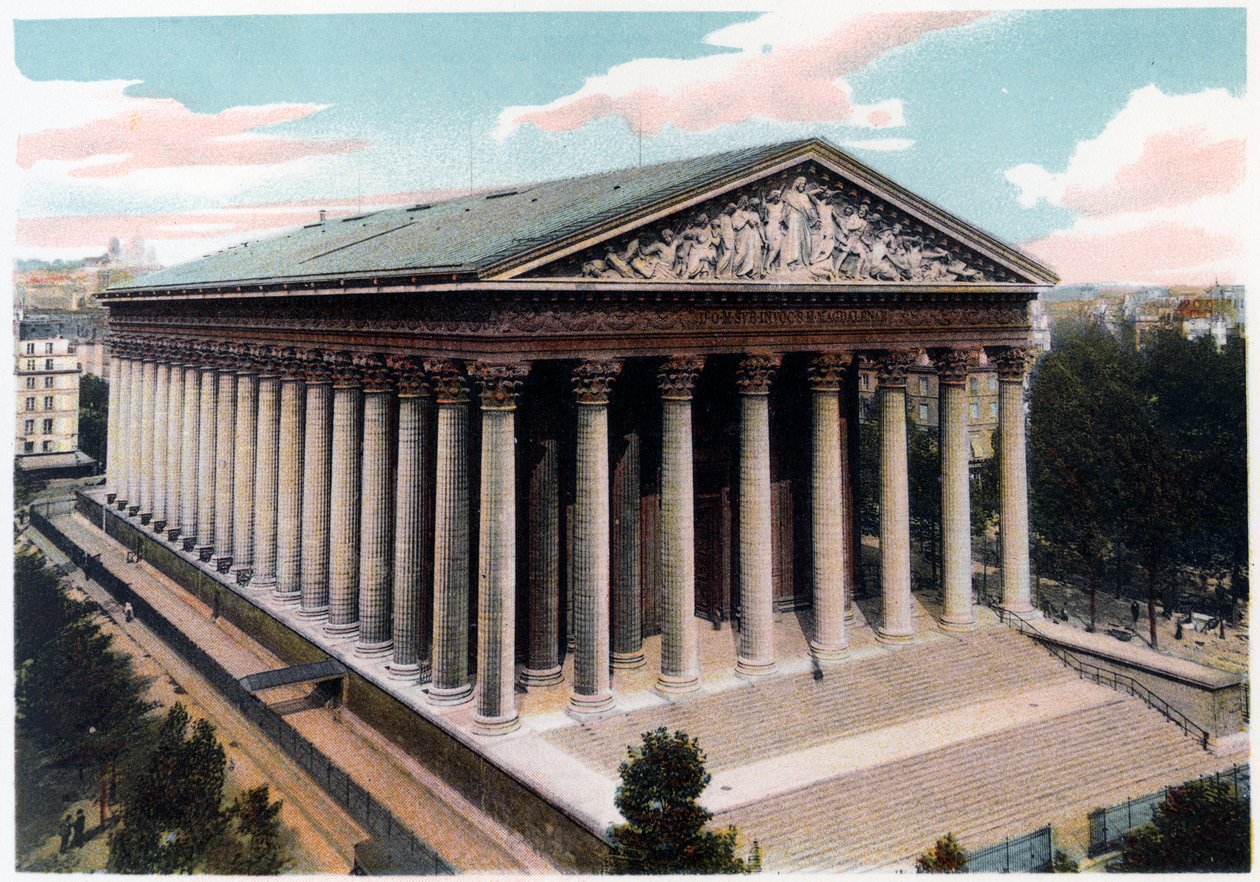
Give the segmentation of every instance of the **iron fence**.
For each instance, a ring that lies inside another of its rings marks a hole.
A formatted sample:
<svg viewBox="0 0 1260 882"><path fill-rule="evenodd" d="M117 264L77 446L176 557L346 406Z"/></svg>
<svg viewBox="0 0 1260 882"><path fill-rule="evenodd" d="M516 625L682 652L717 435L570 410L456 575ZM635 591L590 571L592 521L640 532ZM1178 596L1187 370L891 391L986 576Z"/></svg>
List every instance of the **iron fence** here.
<svg viewBox="0 0 1260 882"><path fill-rule="evenodd" d="M1153 821L1155 809L1165 798L1171 788L1164 788L1158 792L1127 801L1109 808L1097 809L1089 814L1089 855L1094 856L1114 850L1120 846L1124 835ZM1208 775L1196 780L1212 779L1231 782L1242 799L1249 800L1249 765L1237 765L1226 771Z"/></svg>
<svg viewBox="0 0 1260 882"><path fill-rule="evenodd" d="M95 557L85 552L40 512L31 508L32 524L85 573L85 577L98 583L119 603L131 603L135 615L166 644L181 656L248 720L261 730L291 760L298 765L380 843L392 858L392 872L413 875L447 875L456 872L438 853L395 818L391 812L276 712L242 686L239 680Z"/></svg>
<svg viewBox="0 0 1260 882"><path fill-rule="evenodd" d="M1019 837L1006 839L1002 842L967 854L967 873L1008 873L1047 872L1051 866L1053 855L1053 839L1051 826L1047 826Z"/></svg>

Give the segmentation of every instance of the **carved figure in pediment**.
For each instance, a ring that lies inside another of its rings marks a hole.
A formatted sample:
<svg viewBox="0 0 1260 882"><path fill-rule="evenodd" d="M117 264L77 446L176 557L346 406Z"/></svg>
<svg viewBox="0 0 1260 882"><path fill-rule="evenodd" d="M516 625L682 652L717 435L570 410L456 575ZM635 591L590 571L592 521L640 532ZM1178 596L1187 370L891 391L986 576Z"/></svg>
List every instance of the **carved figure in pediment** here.
<svg viewBox="0 0 1260 882"><path fill-rule="evenodd" d="M771 189L767 195L765 205L765 217L764 226L766 238L766 250L764 262L764 270L767 274L772 272L780 266L782 254L784 205L782 201L782 191L778 189Z"/></svg>
<svg viewBox="0 0 1260 882"><path fill-rule="evenodd" d="M731 278L735 247L735 232L733 224L733 216L737 209L736 203L727 203L723 211L714 222L714 234L717 241L718 251L715 269L715 275L720 278Z"/></svg>
<svg viewBox="0 0 1260 882"><path fill-rule="evenodd" d="M674 268L678 247L678 243L671 229L666 228L661 233L660 238L639 247L638 252L629 262L636 272L644 278L676 278Z"/></svg>
<svg viewBox="0 0 1260 882"><path fill-rule="evenodd" d="M867 249L865 239L869 225L867 204L863 203L855 207L851 204L844 205L839 227L839 242L834 258L834 268L838 275L851 278L856 277L859 267L863 265L866 259ZM845 269L846 260L850 263L849 270Z"/></svg>
<svg viewBox="0 0 1260 882"><path fill-rule="evenodd" d="M759 200L742 195L731 218L734 234L733 273L736 278L757 279L764 277L763 257L766 246L766 236L759 209Z"/></svg>
<svg viewBox="0 0 1260 882"><path fill-rule="evenodd" d="M813 256L813 231L820 226L819 211L814 194L819 189L816 184L810 188L804 176L798 176L782 196L784 234L782 248L781 262L784 269L791 270L809 265Z"/></svg>
<svg viewBox="0 0 1260 882"><path fill-rule="evenodd" d="M702 213L697 216L692 224L684 230L682 237L686 249L685 266L681 277L689 279L705 278L713 275L717 254L717 241L713 231L713 227L706 213Z"/></svg>
<svg viewBox="0 0 1260 882"><path fill-rule="evenodd" d="M829 275L832 270L832 259L836 246L836 211L839 207L836 201L837 193L826 189L817 199L819 222L811 264L821 265Z"/></svg>

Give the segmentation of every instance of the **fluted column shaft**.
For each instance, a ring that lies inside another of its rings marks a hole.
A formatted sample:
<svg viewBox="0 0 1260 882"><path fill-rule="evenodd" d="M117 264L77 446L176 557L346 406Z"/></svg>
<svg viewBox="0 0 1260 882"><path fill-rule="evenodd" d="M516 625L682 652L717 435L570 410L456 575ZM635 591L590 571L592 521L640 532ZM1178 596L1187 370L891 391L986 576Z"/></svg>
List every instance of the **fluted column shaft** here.
<svg viewBox="0 0 1260 882"><path fill-rule="evenodd" d="M474 369L481 384L481 422L482 426L478 606L478 689L474 722L479 733L491 735L505 734L520 726L514 695L516 563L515 416L517 390L528 369L523 365L479 365Z"/></svg>
<svg viewBox="0 0 1260 882"><path fill-rule="evenodd" d="M613 471L613 536L612 633L611 662L614 669L637 669L645 664L642 634L640 519L640 437L636 428L621 433L618 461Z"/></svg>
<svg viewBox="0 0 1260 882"><path fill-rule="evenodd" d="M467 454L469 392L463 375L454 363L442 361L427 366L434 378L437 404L437 452L435 490L434 591L432 679L428 700L441 705L462 703L471 697L472 689L468 667L469 567L469 482Z"/></svg>
<svg viewBox="0 0 1260 882"><path fill-rule="evenodd" d="M574 528L573 556L574 662L573 668L574 690L568 707L571 712L580 714L607 710L613 706L609 670L610 510L608 440L608 405L612 386L620 366L610 362L585 362L574 371L574 382L577 399L576 488L573 510Z"/></svg>
<svg viewBox="0 0 1260 882"><path fill-rule="evenodd" d="M213 367L201 370L198 444L197 497L198 501L195 545L199 555L204 560L208 560L213 551L216 532L215 528L217 480L218 392L217 388L218 372Z"/></svg>
<svg viewBox="0 0 1260 882"><path fill-rule="evenodd" d="M152 525L154 530L160 532L166 522L168 433L167 420L169 414L171 365L164 359L155 364L155 384L153 406L153 424L151 494Z"/></svg>
<svg viewBox="0 0 1260 882"><path fill-rule="evenodd" d="M196 367L191 365L184 368L184 401L181 415L180 504L180 525L184 540L185 549L191 551L196 542L200 496L200 485L198 479L198 471L200 463L200 407L202 372Z"/></svg>
<svg viewBox="0 0 1260 882"><path fill-rule="evenodd" d="M361 471L360 448L362 441L361 387L358 371L344 358L333 362L333 394L331 484L329 539L329 619L325 629L332 635L354 635L359 627L358 615L361 490Z"/></svg>
<svg viewBox="0 0 1260 882"><path fill-rule="evenodd" d="M283 602L297 602L301 595L302 562L301 543L303 472L305 437L305 388L300 378L289 374L281 381L278 449L276 572L275 596ZM288 353L286 369L293 371L293 353Z"/></svg>
<svg viewBox="0 0 1260 882"><path fill-rule="evenodd" d="M139 351L133 351L132 356L129 360L128 381L128 404L126 408L128 422L126 452L127 463L126 468L127 485L125 495L128 502L128 512L134 514L139 511L143 438L142 428L143 400L143 362Z"/></svg>
<svg viewBox="0 0 1260 882"><path fill-rule="evenodd" d="M253 566L255 503L255 487L258 433L258 400L259 378L252 365L237 374L235 453L233 480L233 508L232 567L233 572L252 571Z"/></svg>
<svg viewBox="0 0 1260 882"><path fill-rule="evenodd" d="M696 627L694 611L695 579L694 518L694 473L691 412L694 383L703 366L703 359L682 357L667 360L658 373L658 382L662 395L662 436L660 506L661 567L663 599L661 650L661 668L655 688L666 693L682 693L696 690L700 684Z"/></svg>
<svg viewBox="0 0 1260 882"><path fill-rule="evenodd" d="M557 684L563 679L560 652L560 511L559 488L559 446L551 420L545 415L536 415L532 422L537 428L528 482L529 527L527 576L528 580L528 643L525 668L521 680L528 685L546 686Z"/></svg>
<svg viewBox="0 0 1260 882"><path fill-rule="evenodd" d="M391 593L392 535L394 512L390 445L392 384L381 359L364 369L359 574L359 630L356 651L363 656L387 655L392 649L392 600Z"/></svg>
<svg viewBox="0 0 1260 882"><path fill-rule="evenodd" d="M231 561L233 546L234 508L233 497L236 444L237 373L234 367L220 368L217 377L217 436L216 440L214 540L215 556L217 561Z"/></svg>
<svg viewBox="0 0 1260 882"><path fill-rule="evenodd" d="M258 398L256 427L257 445L254 481L255 508L253 534L253 575L250 582L251 588L270 589L276 584L277 535L280 426L280 379L268 365L258 379Z"/></svg>
<svg viewBox="0 0 1260 882"><path fill-rule="evenodd" d="M976 618L972 600L970 499L969 484L970 439L968 430L966 385L968 374L969 352L951 349L938 359L939 386L942 528L943 563L942 568L944 607L940 622L942 628L949 630L965 629L975 624Z"/></svg>
<svg viewBox="0 0 1260 882"><path fill-rule="evenodd" d="M157 364L153 357L149 355L142 363L142 375L140 417L140 464L139 513L143 519L152 514L154 470L154 424L157 377Z"/></svg>
<svg viewBox="0 0 1260 882"><path fill-rule="evenodd" d="M429 653L428 638L431 631L429 596L432 587L424 583L424 538L427 534L426 515L428 511L425 460L431 391L421 365L409 358L400 358L392 361L398 380L398 414L394 525L394 551L392 577L392 621L393 655L389 676L399 679L424 681L429 676Z"/></svg>
<svg viewBox="0 0 1260 882"><path fill-rule="evenodd" d="M304 361L305 375L305 417L301 517L301 594L299 615L310 618L326 617L329 609L329 526L330 518L332 402L331 378L316 354Z"/></svg>
<svg viewBox="0 0 1260 882"><path fill-rule="evenodd" d="M1002 541L1003 607L1026 617L1035 613L1030 591L1028 513L1024 415L1023 408L1023 383L1028 354L1023 349L1012 349L998 355L999 397L999 460L1000 472L999 525Z"/></svg>
<svg viewBox="0 0 1260 882"><path fill-rule="evenodd" d="M910 559L907 432L906 417L906 372L911 360L907 354L893 353L882 362L879 379L880 425L880 538L883 620L877 630L877 638L884 642L897 643L911 641L914 636Z"/></svg>
<svg viewBox="0 0 1260 882"><path fill-rule="evenodd" d="M812 404L811 497L811 544L813 600L813 633L810 643L811 655L820 660L834 660L848 656L848 646L845 619L845 588L847 569L844 523L845 515L840 432L840 387L850 356L829 354L816 358L810 366L810 384Z"/></svg>
<svg viewBox="0 0 1260 882"><path fill-rule="evenodd" d="M107 490L117 499L122 491L122 478L125 473L121 464L123 444L120 438L123 418L121 400L121 391L124 384L122 373L123 360L115 353L111 353L108 404L106 479Z"/></svg>
<svg viewBox="0 0 1260 882"><path fill-rule="evenodd" d="M745 676L762 676L775 670L772 550L772 508L770 478L769 393L771 379L778 365L778 359L765 356L748 356L740 363L739 374L741 422L739 474L739 577L740 633L736 671Z"/></svg>
<svg viewBox="0 0 1260 882"><path fill-rule="evenodd" d="M172 363L170 369L167 391L168 404L165 423L166 435L166 457L165 480L166 494L164 510L168 538L173 541L179 537L181 530L182 475L181 471L183 455L182 439L185 373L183 363Z"/></svg>

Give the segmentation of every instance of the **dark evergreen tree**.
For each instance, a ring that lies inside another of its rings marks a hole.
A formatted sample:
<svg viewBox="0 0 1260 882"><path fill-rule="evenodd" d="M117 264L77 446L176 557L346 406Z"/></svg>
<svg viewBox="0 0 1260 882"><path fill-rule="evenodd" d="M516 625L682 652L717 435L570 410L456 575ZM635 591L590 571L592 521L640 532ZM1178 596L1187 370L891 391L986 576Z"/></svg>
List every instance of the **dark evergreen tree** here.
<svg viewBox="0 0 1260 882"><path fill-rule="evenodd" d="M1119 860L1108 869L1122 872L1248 872L1251 863L1250 814L1248 801L1239 797L1232 783L1204 778L1172 789L1154 811L1153 822L1126 835Z"/></svg>
<svg viewBox="0 0 1260 882"><path fill-rule="evenodd" d="M79 436L79 449L100 463L105 463L107 455L107 437L109 385L106 381L93 375L84 375L80 381L78 432Z"/></svg>
<svg viewBox="0 0 1260 882"><path fill-rule="evenodd" d="M932 848L916 858L916 873L964 873L967 869L967 855L952 833L948 833L943 837L939 838Z"/></svg>

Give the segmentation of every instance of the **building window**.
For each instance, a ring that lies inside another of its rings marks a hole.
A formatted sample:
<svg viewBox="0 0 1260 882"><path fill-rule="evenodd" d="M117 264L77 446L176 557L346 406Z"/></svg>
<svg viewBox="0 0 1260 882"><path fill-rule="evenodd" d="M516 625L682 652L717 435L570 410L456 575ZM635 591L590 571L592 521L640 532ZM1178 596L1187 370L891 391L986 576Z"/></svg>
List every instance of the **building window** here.
<svg viewBox="0 0 1260 882"><path fill-rule="evenodd" d="M979 379L973 376L970 380L970 390L972 394L979 394Z"/></svg>
<svg viewBox="0 0 1260 882"><path fill-rule="evenodd" d="M41 447L42 452L50 452L52 448L52 443L49 439L42 442Z"/></svg>
<svg viewBox="0 0 1260 882"><path fill-rule="evenodd" d="M53 388L54 386L55 378L51 376L45 376L44 379L44 388Z"/></svg>
<svg viewBox="0 0 1260 882"><path fill-rule="evenodd" d="M970 417L973 419L979 419L979 403L971 403L969 410Z"/></svg>
<svg viewBox="0 0 1260 882"><path fill-rule="evenodd" d="M926 403L919 403L919 420L926 422L929 418L929 405Z"/></svg>
<svg viewBox="0 0 1260 882"><path fill-rule="evenodd" d="M53 419L44 419L42 422L42 434L49 434L53 433Z"/></svg>
<svg viewBox="0 0 1260 882"><path fill-rule="evenodd" d="M26 348L27 355L34 354L35 350L35 345L32 341L31 343L27 343Z"/></svg>
<svg viewBox="0 0 1260 882"><path fill-rule="evenodd" d="M26 388L30 389L34 389L36 386L36 378L32 377L28 377L26 380Z"/></svg>
<svg viewBox="0 0 1260 882"><path fill-rule="evenodd" d="M929 381L927 377L919 377L919 394L924 395L928 394L929 390Z"/></svg>
<svg viewBox="0 0 1260 882"><path fill-rule="evenodd" d="M25 453L30 453L34 452L34 441L25 441L23 449Z"/></svg>
<svg viewBox="0 0 1260 882"><path fill-rule="evenodd" d="M996 418L998 414L998 402L990 402L990 416Z"/></svg>
<svg viewBox="0 0 1260 882"><path fill-rule="evenodd" d="M27 361L27 365L26 369L29 371L33 371L36 370L36 364L35 360L31 359Z"/></svg>
<svg viewBox="0 0 1260 882"><path fill-rule="evenodd" d="M54 359L45 359L45 370L50 370L50 371L55 369L54 364Z"/></svg>
<svg viewBox="0 0 1260 882"><path fill-rule="evenodd" d="M49 410L53 409L54 405L54 396L44 396L44 409Z"/></svg>
<svg viewBox="0 0 1260 882"><path fill-rule="evenodd" d="M26 400L26 411L33 411L37 408L35 407L36 399L33 397L27 397Z"/></svg>
<svg viewBox="0 0 1260 882"><path fill-rule="evenodd" d="M54 345L51 341L45 344L45 354L53 354L54 350Z"/></svg>
<svg viewBox="0 0 1260 882"><path fill-rule="evenodd" d="M34 434L34 419L26 419L24 422L24 434Z"/></svg>

